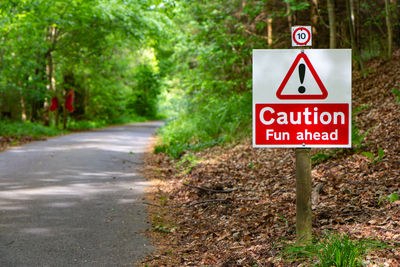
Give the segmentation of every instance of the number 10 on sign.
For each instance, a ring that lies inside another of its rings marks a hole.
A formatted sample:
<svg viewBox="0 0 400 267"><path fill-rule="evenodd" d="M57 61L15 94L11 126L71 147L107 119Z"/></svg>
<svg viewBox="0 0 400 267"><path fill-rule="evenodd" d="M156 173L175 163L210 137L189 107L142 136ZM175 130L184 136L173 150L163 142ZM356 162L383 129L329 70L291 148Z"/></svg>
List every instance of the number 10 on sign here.
<svg viewBox="0 0 400 267"><path fill-rule="evenodd" d="M292 27L292 46L296 47L303 46L312 46L312 39L311 26L296 26Z"/></svg>

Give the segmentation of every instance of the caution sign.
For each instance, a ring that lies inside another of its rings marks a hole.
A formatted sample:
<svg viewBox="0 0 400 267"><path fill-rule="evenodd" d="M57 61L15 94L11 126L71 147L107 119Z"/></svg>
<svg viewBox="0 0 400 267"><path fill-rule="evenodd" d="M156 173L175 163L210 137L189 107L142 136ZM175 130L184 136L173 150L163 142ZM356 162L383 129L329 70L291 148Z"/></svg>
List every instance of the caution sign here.
<svg viewBox="0 0 400 267"><path fill-rule="evenodd" d="M279 99L324 99L327 97L328 93L324 85L310 61L305 53L302 52L298 54L276 93ZM304 83L306 75L306 71L309 77L307 80L311 79L310 84L315 80L316 85L308 86L308 91ZM291 79L295 80L289 84L297 83L300 84L297 90L290 90L297 86L292 86L285 90L286 86ZM293 75L296 69L298 72L298 79L297 75ZM285 94L284 90L285 91L290 91Z"/></svg>
<svg viewBox="0 0 400 267"><path fill-rule="evenodd" d="M351 49L313 49L301 51L302 50L253 50L253 147L351 147Z"/></svg>

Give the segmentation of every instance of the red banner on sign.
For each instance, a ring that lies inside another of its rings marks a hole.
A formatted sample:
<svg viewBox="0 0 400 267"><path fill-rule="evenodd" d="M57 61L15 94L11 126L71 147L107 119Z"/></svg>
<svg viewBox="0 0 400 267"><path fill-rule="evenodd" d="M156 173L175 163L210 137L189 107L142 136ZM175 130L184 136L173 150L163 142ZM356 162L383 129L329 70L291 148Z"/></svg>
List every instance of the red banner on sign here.
<svg viewBox="0 0 400 267"><path fill-rule="evenodd" d="M255 145L328 145L349 145L349 135L350 119L349 108L349 104L333 104L322 103L318 104L255 104Z"/></svg>

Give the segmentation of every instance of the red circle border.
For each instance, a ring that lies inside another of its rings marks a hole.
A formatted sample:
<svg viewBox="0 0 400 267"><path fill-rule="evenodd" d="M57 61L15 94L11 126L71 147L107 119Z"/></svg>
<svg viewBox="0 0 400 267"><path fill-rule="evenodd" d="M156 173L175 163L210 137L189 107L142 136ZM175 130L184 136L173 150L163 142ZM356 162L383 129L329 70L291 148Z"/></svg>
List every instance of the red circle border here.
<svg viewBox="0 0 400 267"><path fill-rule="evenodd" d="M294 42L298 45L303 45L307 44L310 40L311 38L311 34L309 30L307 28L303 27L300 27L298 28L293 32L292 37ZM297 42L296 38L294 37L298 30L305 30L308 34L308 39L303 43L301 43Z"/></svg>

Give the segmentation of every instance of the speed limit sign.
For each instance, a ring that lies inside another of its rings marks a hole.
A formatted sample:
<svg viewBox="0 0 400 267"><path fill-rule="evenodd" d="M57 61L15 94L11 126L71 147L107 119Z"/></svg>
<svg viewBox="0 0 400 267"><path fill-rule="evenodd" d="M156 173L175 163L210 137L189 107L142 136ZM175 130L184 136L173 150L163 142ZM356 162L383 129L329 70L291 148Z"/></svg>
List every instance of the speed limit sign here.
<svg viewBox="0 0 400 267"><path fill-rule="evenodd" d="M310 46L312 45L312 41L311 26L293 26L292 29L292 46Z"/></svg>

